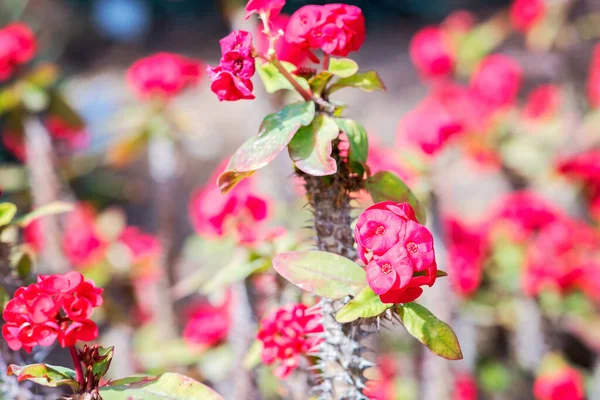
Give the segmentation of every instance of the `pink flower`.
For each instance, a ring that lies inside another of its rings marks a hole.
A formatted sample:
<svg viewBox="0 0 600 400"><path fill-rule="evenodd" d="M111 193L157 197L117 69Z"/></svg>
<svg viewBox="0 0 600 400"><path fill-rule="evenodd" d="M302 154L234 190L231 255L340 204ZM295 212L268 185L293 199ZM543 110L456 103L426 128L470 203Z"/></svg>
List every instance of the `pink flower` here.
<svg viewBox="0 0 600 400"><path fill-rule="evenodd" d="M377 357L377 362L378 380L369 380L367 383L367 387L364 393L370 400L390 400L396 398L396 378L398 367L397 362L392 355L387 355Z"/></svg>
<svg viewBox="0 0 600 400"><path fill-rule="evenodd" d="M321 323L322 315L316 311L309 312L304 304L292 304L275 310L261 321L260 328L257 334L257 339L261 341L263 345L261 357L263 363L269 365L277 363L274 373L279 378L286 378L295 369L299 366L300 358L321 343L323 339L316 335L324 331Z"/></svg>
<svg viewBox="0 0 600 400"><path fill-rule="evenodd" d="M512 106L515 101L521 85L522 75L522 69L516 60L508 56L500 54L493 54L485 58L479 65L471 79L470 86L475 97L493 112L497 110Z"/></svg>
<svg viewBox="0 0 600 400"><path fill-rule="evenodd" d="M32 221L27 225L23 229L23 237L24 241L28 246L32 250L36 253L40 253L45 245L45 239L43 233L42 226L42 222L38 219Z"/></svg>
<svg viewBox="0 0 600 400"><path fill-rule="evenodd" d="M543 374L536 379L533 390L536 400L583 400L585 396L584 378L581 372L571 367L565 366L558 370Z"/></svg>
<svg viewBox="0 0 600 400"><path fill-rule="evenodd" d="M296 43L291 43L286 40L285 37L280 37L275 44L275 53L279 60L291 63L298 67L304 66L307 62L310 59L314 61L314 56L307 49ZM291 16L284 14L280 14L279 16L270 19L269 24L272 32L276 32L280 30L286 31ZM267 37L263 32L262 28L258 28L255 34L256 50L262 54L266 54L269 47L269 41Z"/></svg>
<svg viewBox="0 0 600 400"><path fill-rule="evenodd" d="M600 184L600 149L592 149L587 151L564 159L558 162L557 168L559 172L575 179L580 180L589 185Z"/></svg>
<svg viewBox="0 0 600 400"><path fill-rule="evenodd" d="M141 98L148 98L154 96L167 100L177 95L189 86L197 85L202 76L201 70L202 65L199 61L186 58L177 54L162 52L150 56L137 61L131 66L127 72L127 81L136 94Z"/></svg>
<svg viewBox="0 0 600 400"><path fill-rule="evenodd" d="M188 320L183 331L183 338L189 344L193 345L211 347L222 341L227 337L230 327L230 314L226 304L220 307L216 307L206 303L193 306L188 312Z"/></svg>
<svg viewBox="0 0 600 400"><path fill-rule="evenodd" d="M453 400L477 400L477 383L475 379L471 374L466 373L462 373L455 377L454 387Z"/></svg>
<svg viewBox="0 0 600 400"><path fill-rule="evenodd" d="M12 299L8 302L3 312L3 318L6 322L1 329L4 338L11 349L16 351L22 348L29 352L36 346L51 346L57 339L62 347L72 346L78 341L89 341L95 339L98 335L98 329L95 323L89 319L93 309L102 305L102 289L96 287L92 281L85 280L79 272L71 272L64 275L39 276L37 283L24 287L19 288Z"/></svg>
<svg viewBox="0 0 600 400"><path fill-rule="evenodd" d="M71 263L78 268L83 268L92 264L98 261L103 257L106 244L104 240L97 234L94 224L95 218L95 213L92 207L86 204L79 204L72 212L68 214L62 241L62 245L66 256Z"/></svg>
<svg viewBox="0 0 600 400"><path fill-rule="evenodd" d="M455 62L455 57L446 37L443 30L437 27L429 26L422 29L412 38L409 49L411 60L421 75L427 78L439 78L446 77L452 74Z"/></svg>
<svg viewBox="0 0 600 400"><path fill-rule="evenodd" d="M27 25L20 23L12 23L0 29L0 82L4 81L11 77L18 66L28 62L34 57L37 47L35 37L32 31Z"/></svg>
<svg viewBox="0 0 600 400"><path fill-rule="evenodd" d="M476 23L477 19L475 15L471 11L465 10L457 10L449 14L444 20L441 25L443 29L453 35L463 35L467 33L472 30Z"/></svg>
<svg viewBox="0 0 600 400"><path fill-rule="evenodd" d="M589 74L587 84L587 95L590 106L597 109L600 105L600 43L595 45L592 55L592 60L589 69Z"/></svg>
<svg viewBox="0 0 600 400"><path fill-rule="evenodd" d="M244 19L248 19L251 15L255 14L264 14L268 15L270 19L277 17L280 13L284 6L286 2L285 0L249 0L245 8L246 14Z"/></svg>
<svg viewBox="0 0 600 400"><path fill-rule="evenodd" d="M538 21L543 18L546 12L545 0L515 0L512 5L510 11L510 17L513 27L517 30L525 33L535 26Z"/></svg>
<svg viewBox="0 0 600 400"><path fill-rule="evenodd" d="M455 291L460 295L465 296L469 296L479 288L481 282L484 262L488 244L486 235L482 229L470 227L464 224L457 219L452 217L447 217L444 222L445 224L445 232L448 239L448 272L450 281Z"/></svg>
<svg viewBox="0 0 600 400"><path fill-rule="evenodd" d="M83 126L73 126L59 116L50 116L45 122L48 130L53 139L66 142L70 149L79 149L89 145L89 137L88 133Z"/></svg>
<svg viewBox="0 0 600 400"><path fill-rule="evenodd" d="M287 28L285 37L288 42L299 44L304 48L321 49L324 53L335 56L345 57L351 52L359 50L365 39L364 17L360 8L344 4L328 4L323 6L311 5L302 7L292 15Z"/></svg>
<svg viewBox="0 0 600 400"><path fill-rule="evenodd" d="M252 99L256 97L252 94L253 86L250 78L255 74L255 62L253 54L252 40L252 36L248 31L232 31L229 35L220 40L220 44L222 55L219 65L215 67L207 66L207 71L212 82L211 89L217 96L220 101L233 101L243 99Z"/></svg>
<svg viewBox="0 0 600 400"><path fill-rule="evenodd" d="M531 120L540 120L550 118L556 115L561 104L561 97L560 88L554 85L549 84L545 85L542 85L533 90L529 95L522 111L524 117Z"/></svg>
<svg viewBox="0 0 600 400"><path fill-rule="evenodd" d="M542 228L546 225L555 221L562 215L552 204L534 192L525 190L510 193L501 198L494 210L492 219L496 222L508 221L513 227L517 229L514 233L521 237L529 235Z"/></svg>
<svg viewBox="0 0 600 400"><path fill-rule="evenodd" d="M139 227L129 226L124 229L121 233L119 240L122 243L131 251L134 263L143 262L149 259L160 257L163 248L157 238L153 235L144 233Z"/></svg>

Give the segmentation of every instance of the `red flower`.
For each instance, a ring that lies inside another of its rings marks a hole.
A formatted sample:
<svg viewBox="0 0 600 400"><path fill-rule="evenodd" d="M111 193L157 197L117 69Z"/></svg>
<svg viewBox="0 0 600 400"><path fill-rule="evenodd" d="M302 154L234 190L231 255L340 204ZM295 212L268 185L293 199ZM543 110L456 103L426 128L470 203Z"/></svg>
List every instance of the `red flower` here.
<svg viewBox="0 0 600 400"><path fill-rule="evenodd" d="M487 249L487 238L482 229L478 229L467 226L462 223L456 218L448 217L445 221L445 232L448 239L448 271L450 281L454 289L459 295L468 296L478 289L481 282L484 261Z"/></svg>
<svg viewBox="0 0 600 400"><path fill-rule="evenodd" d="M127 82L138 96L142 98L147 98L152 96L156 96L166 100L175 96L188 87L198 84L202 76L201 71L202 64L198 61L175 54L163 52L136 61L129 69L127 73Z"/></svg>
<svg viewBox="0 0 600 400"><path fill-rule="evenodd" d="M163 248L157 238L153 235L144 233L139 227L129 226L124 229L120 234L119 241L124 244L131 252L134 263L143 262L149 259L159 258Z"/></svg>
<svg viewBox="0 0 600 400"><path fill-rule="evenodd" d="M32 221L27 225L23 229L23 236L24 242L28 245L30 249L37 253L41 252L45 244L45 239L43 235L42 222L38 219Z"/></svg>
<svg viewBox="0 0 600 400"><path fill-rule="evenodd" d="M455 60L454 54L442 29L433 26L429 26L422 29L412 38L409 49L411 60L421 75L427 78L437 78L446 77L452 74L454 68Z"/></svg>
<svg viewBox="0 0 600 400"><path fill-rule="evenodd" d="M466 373L462 373L455 378L454 387L453 400L477 400L477 384L475 378L470 374Z"/></svg>
<svg viewBox="0 0 600 400"><path fill-rule="evenodd" d="M8 150L21 162L25 162L27 158L27 152L24 137L24 133L20 131L6 130L0 132L0 137L2 141L3 146Z"/></svg>
<svg viewBox="0 0 600 400"><path fill-rule="evenodd" d="M510 18L513 26L516 30L527 33L538 21L543 18L546 12L545 0L515 0L512 5L510 11Z"/></svg>
<svg viewBox="0 0 600 400"><path fill-rule="evenodd" d="M301 357L321 343L322 339L317 334L324 331L321 323L322 315L315 311L308 313L306 305L296 304L282 307L274 311L261 321L261 326L257 334L257 339L261 341L263 345L261 357L263 363L269 365L278 363L274 373L278 378L286 378L292 371L298 367Z"/></svg>
<svg viewBox="0 0 600 400"><path fill-rule="evenodd" d="M398 367L396 359L391 355L386 355L377 357L377 367L378 375L377 380L369 380L367 383L367 387L364 393L370 400L390 400L396 398L396 381L395 383Z"/></svg>
<svg viewBox="0 0 600 400"><path fill-rule="evenodd" d="M89 145L89 136L86 130L81 126L73 126L63 119L57 116L51 116L45 121L48 131L54 140L65 141L70 149L79 149Z"/></svg>
<svg viewBox="0 0 600 400"><path fill-rule="evenodd" d="M492 112L513 105L521 85L522 75L522 69L516 60L508 56L500 54L494 54L485 58L480 64L471 79L470 86L475 97Z"/></svg>
<svg viewBox="0 0 600 400"><path fill-rule="evenodd" d="M218 97L219 101L233 101L243 99L254 99L255 97L252 92L253 86L250 78L255 74L255 62L253 54L252 40L252 36L248 31L232 31L228 36L220 40L220 44L222 55L219 65L215 67L207 66L207 71L212 82L211 89Z"/></svg>
<svg viewBox="0 0 600 400"><path fill-rule="evenodd" d="M211 347L227 338L230 327L230 316L227 303L222 306L218 307L205 303L193 307L188 313L188 320L183 332L183 337L187 343L193 345Z"/></svg>
<svg viewBox="0 0 600 400"><path fill-rule="evenodd" d="M587 151L559 161L557 167L558 171L573 178L580 180L589 185L595 185L600 184L600 149L592 149Z"/></svg>
<svg viewBox="0 0 600 400"><path fill-rule="evenodd" d="M280 37L275 43L275 53L279 60L291 63L298 67L304 66L308 59L314 60L314 56L305 48L296 43L291 43L286 40L285 37ZM275 32L281 30L285 32L291 17L285 14L281 14L278 16L269 20L270 31ZM255 34L256 50L262 54L266 54L269 47L269 40L264 33L262 28L258 28Z"/></svg>
<svg viewBox="0 0 600 400"><path fill-rule="evenodd" d="M37 46L34 34L28 26L21 23L11 23L0 30L0 82L1 82L11 77L17 67L28 62L34 57Z"/></svg>
<svg viewBox="0 0 600 400"><path fill-rule="evenodd" d="M98 329L95 323L89 319L93 309L102 305L102 289L96 287L92 281L85 280L79 272L71 272L63 275L39 276L37 283L24 287L19 288L12 299L7 304L3 313L3 318L6 322L2 328L2 333L9 347L15 351L23 348L29 352L35 346L51 346L57 338L62 347L72 346L78 341L89 341L95 339L98 335Z"/></svg>
<svg viewBox="0 0 600 400"><path fill-rule="evenodd" d="M505 221L510 223L512 227L517 228L517 230L512 232L520 237L529 235L542 228L546 225L557 220L562 215L555 207L543 198L534 192L525 190L510 193L506 195L500 200L493 213L493 219L496 223Z"/></svg>
<svg viewBox="0 0 600 400"><path fill-rule="evenodd" d="M528 119L535 120L539 120L553 117L558 111L561 104L561 97L560 88L554 85L548 84L546 85L542 85L533 90L529 95L523 109L523 116Z"/></svg>
<svg viewBox="0 0 600 400"><path fill-rule="evenodd" d="M558 370L542 375L536 379L533 390L536 400L583 400L585 396L584 376L576 369L565 366Z"/></svg>
<svg viewBox="0 0 600 400"><path fill-rule="evenodd" d="M386 303L409 302L417 298L422 292L421 285L431 285L435 282L437 269L433 244L433 238L430 232L416 221L414 211L408 203L383 202L373 205L363 212L357 221L355 228L354 235L359 256L367 265L366 271L368 284L376 294L380 295L381 300Z"/></svg>
<svg viewBox="0 0 600 400"><path fill-rule="evenodd" d="M588 100L590 104L594 109L600 106L600 43L595 45L592 55L592 60L589 69L589 73L587 85L587 94Z"/></svg>
<svg viewBox="0 0 600 400"><path fill-rule="evenodd" d="M305 48L320 49L327 54L336 56L345 57L351 52L359 50L365 39L364 17L360 8L344 4L328 4L323 6L310 5L302 7L291 16L286 32L285 37L288 42L298 44Z"/></svg>
<svg viewBox="0 0 600 400"><path fill-rule="evenodd" d="M80 204L68 215L62 242L63 249L68 260L75 266L79 268L89 266L103 257L106 243L97 233L94 225L95 213L91 206L84 204Z"/></svg>
<svg viewBox="0 0 600 400"><path fill-rule="evenodd" d="M248 19L252 14L264 14L268 15L270 19L277 17L280 13L284 6L286 2L285 0L249 0L245 8L246 14L244 19Z"/></svg>

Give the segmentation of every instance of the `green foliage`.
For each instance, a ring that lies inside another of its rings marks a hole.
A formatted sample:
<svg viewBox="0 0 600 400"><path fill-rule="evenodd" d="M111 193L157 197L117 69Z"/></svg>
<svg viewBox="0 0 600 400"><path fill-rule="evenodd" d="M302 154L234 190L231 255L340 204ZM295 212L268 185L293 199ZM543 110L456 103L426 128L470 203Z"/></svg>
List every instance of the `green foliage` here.
<svg viewBox="0 0 600 400"><path fill-rule="evenodd" d="M130 378L123 380L113 381L107 386L100 388L100 394L104 400L197 400L222 400L222 397L207 386L188 377L174 373L166 373L156 377L150 377Z"/></svg>
<svg viewBox="0 0 600 400"><path fill-rule="evenodd" d="M359 265L344 257L331 253L319 251L308 251L304 252L290 252L279 254L274 258L273 263L275 270L287 280L304 290L326 298L337 299L350 295L356 296L367 284L365 271Z"/></svg>
<svg viewBox="0 0 600 400"><path fill-rule="evenodd" d="M104 358L100 361L95 363L92 367L92 371L95 376L100 378L104 376L107 372L110 367L113 358L114 352L114 346L112 346L107 348L99 347L98 350L100 357Z"/></svg>
<svg viewBox="0 0 600 400"><path fill-rule="evenodd" d="M46 216L58 214L72 211L73 205L69 203L57 201L39 207L27 214L22 217L17 221L19 225L25 227L30 223L35 220Z"/></svg>
<svg viewBox="0 0 600 400"><path fill-rule="evenodd" d="M358 73L350 77L340 79L329 88L329 92L330 94L347 87L357 88L367 92L380 91L386 90L385 86L381 79L376 71L368 71L363 73Z"/></svg>
<svg viewBox="0 0 600 400"><path fill-rule="evenodd" d="M75 391L78 389L79 385L76 380L76 376L75 371L67 368L40 363L24 366L10 365L7 372L7 375L15 375L20 383L25 380L28 380L41 385L51 387L56 387L66 385L70 386Z"/></svg>
<svg viewBox="0 0 600 400"><path fill-rule="evenodd" d="M352 162L356 162L362 164L366 164L368 156L368 136L364 127L355 121L348 119L336 118L335 121L340 130L344 132L347 136L350 144L349 160Z"/></svg>
<svg viewBox="0 0 600 400"><path fill-rule="evenodd" d="M354 321L360 318L369 318L378 316L394 305L381 303L379 296L369 287L365 286L356 297L346 304L343 308L339 310L335 317L338 322L342 323L346 323Z"/></svg>
<svg viewBox="0 0 600 400"><path fill-rule="evenodd" d="M14 204L4 202L6 203L0 203L0 227L5 226L11 223L17 212L17 208Z"/></svg>
<svg viewBox="0 0 600 400"><path fill-rule="evenodd" d="M206 294L217 292L237 282L242 281L255 272L269 267L268 261L262 258L250 262L236 263L229 263L224 267L219 269L202 287L202 292Z"/></svg>
<svg viewBox="0 0 600 400"><path fill-rule="evenodd" d="M328 71L321 71L320 73L311 78L308 82L312 91L316 95L321 96L324 90L331 79L334 75Z"/></svg>
<svg viewBox="0 0 600 400"><path fill-rule="evenodd" d="M390 201L401 202L407 202L413 207L417 218L421 224L425 224L426 220L426 210L406 184L396 175L391 172L386 171L382 171L366 179L366 189L371 195L374 202Z"/></svg>
<svg viewBox="0 0 600 400"><path fill-rule="evenodd" d="M435 317L431 312L424 307L416 303L398 304L397 309L403 324L409 333L418 340L425 345L434 353L444 358L451 360L457 360L462 359L462 354L459 342L454 332L449 325Z"/></svg>
<svg viewBox="0 0 600 400"><path fill-rule="evenodd" d="M263 121L258 135L251 138L238 149L232 157L224 173L219 177L218 182L222 192L226 192L233 188L240 180L250 175L256 170L268 165L290 142L300 127L308 125L312 122L315 116L315 104L311 102L302 102L288 105L278 112L267 116Z"/></svg>
<svg viewBox="0 0 600 400"><path fill-rule="evenodd" d="M296 134L289 144L289 151L290 157L299 169L310 175L318 176L333 175L337 170L336 160L331 157L332 147L332 142L339 134L339 129L333 119L323 114L321 114L316 117L311 125L301 128Z"/></svg>
<svg viewBox="0 0 600 400"><path fill-rule="evenodd" d="M352 76L358 72L358 64L354 61L350 59L345 58L339 59L332 58L330 61L328 71L340 78L347 78Z"/></svg>
<svg viewBox="0 0 600 400"><path fill-rule="evenodd" d="M244 359L243 364L245 369L249 370L253 369L261 363L261 354L263 347L263 343L259 340L255 340L250 347Z"/></svg>
<svg viewBox="0 0 600 400"><path fill-rule="evenodd" d="M256 59L256 68L267 92L270 93L274 93L280 90L295 90L292 84L284 77L273 63L260 61L262 60ZM309 83L303 78L298 76L292 75L297 82L306 90L310 90ZM291 73L297 69L296 65L283 61L280 62L286 70Z"/></svg>
<svg viewBox="0 0 600 400"><path fill-rule="evenodd" d="M480 366L479 371L479 380L483 389L489 393L497 393L506 391L509 387L511 383L511 378L510 373L506 367L500 363L496 362L489 362Z"/></svg>

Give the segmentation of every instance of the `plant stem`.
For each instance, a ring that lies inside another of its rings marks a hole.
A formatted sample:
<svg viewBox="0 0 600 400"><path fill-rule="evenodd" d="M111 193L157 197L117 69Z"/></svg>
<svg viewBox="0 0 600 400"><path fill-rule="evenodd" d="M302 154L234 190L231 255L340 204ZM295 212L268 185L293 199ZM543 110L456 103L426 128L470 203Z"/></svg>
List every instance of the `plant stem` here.
<svg viewBox="0 0 600 400"><path fill-rule="evenodd" d="M271 57L271 61L278 70L292 85L297 92L303 97L305 101L313 101L313 95L299 84L294 77L290 74L276 57Z"/></svg>
<svg viewBox="0 0 600 400"><path fill-rule="evenodd" d="M85 389L85 380L82 368L80 359L78 355L77 350L75 346L69 346L69 351L72 358L76 375L77 382L78 382L80 387L80 391L86 390Z"/></svg>
<svg viewBox="0 0 600 400"><path fill-rule="evenodd" d="M329 54L325 54L323 60L323 70L326 71L329 69L330 58Z"/></svg>

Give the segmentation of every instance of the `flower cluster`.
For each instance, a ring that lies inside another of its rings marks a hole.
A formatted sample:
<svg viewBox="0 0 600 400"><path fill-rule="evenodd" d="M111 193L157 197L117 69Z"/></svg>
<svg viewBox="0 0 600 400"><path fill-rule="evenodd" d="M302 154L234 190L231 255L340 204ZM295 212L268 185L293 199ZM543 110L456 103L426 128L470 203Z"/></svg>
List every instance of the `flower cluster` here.
<svg viewBox="0 0 600 400"><path fill-rule="evenodd" d="M436 78L447 77L453 72L455 64L455 56L450 43L446 34L442 29L434 26L429 26L422 29L412 38L409 49L410 56L411 60L421 75L426 78Z"/></svg>
<svg viewBox="0 0 600 400"><path fill-rule="evenodd" d="M433 237L427 228L417 222L413 208L407 203L381 202L366 209L359 217L356 224L354 234L360 259L367 265L366 269L368 284L384 303L403 303L413 301L423 293L421 286L426 285L432 286L436 280L437 268L433 243Z"/></svg>
<svg viewBox="0 0 600 400"><path fill-rule="evenodd" d="M6 322L1 329L4 338L11 349L16 350L23 348L29 353L34 346L51 346L57 339L61 347L73 346L78 341L92 341L99 335L97 325L90 319L93 309L102 305L102 293L103 289L96 287L92 281L86 280L79 272L72 272L62 275L39 276L37 282L26 287L19 288L12 299L7 304L3 313L3 318Z"/></svg>
<svg viewBox="0 0 600 400"><path fill-rule="evenodd" d="M285 0L249 0L245 8L246 14L244 19L248 19L252 14L258 14L262 17L263 15L269 17L266 19L272 19L278 16L283 8L286 2Z"/></svg>
<svg viewBox="0 0 600 400"><path fill-rule="evenodd" d="M34 57L37 46L35 36L29 27L21 23L12 23L0 29L0 82L4 81L11 77L18 66L28 62Z"/></svg>
<svg viewBox="0 0 600 400"><path fill-rule="evenodd" d="M127 82L136 94L141 98L147 98L155 96L164 100L174 97L190 86L197 85L202 77L202 65L199 61L190 59L176 54L162 52L141 59L137 61L131 66L127 72Z"/></svg>
<svg viewBox="0 0 600 400"><path fill-rule="evenodd" d="M84 268L101 260L107 246L107 242L100 234L95 224L96 214L92 206L81 202L68 216L65 225L65 229L62 241L62 247L67 258L76 268Z"/></svg>
<svg viewBox="0 0 600 400"><path fill-rule="evenodd" d="M534 395L536 400L583 400L585 397L585 384L583 374L575 369L565 365L558 369L541 374L536 380L534 384Z"/></svg>
<svg viewBox="0 0 600 400"><path fill-rule="evenodd" d="M211 89L217 96L220 101L233 101L243 99L254 99L253 88L252 82L250 78L255 74L255 59L253 54L252 35L246 31L241 30L239 31L234 31L224 38L220 40L220 44L222 55L218 66L214 67L209 66L207 70L212 82Z"/></svg>
<svg viewBox="0 0 600 400"><path fill-rule="evenodd" d="M295 304L279 308L261 321L261 326L256 337L263 343L261 358L263 363L269 365L279 362L275 370L275 375L281 378L285 378L295 369L299 366L300 356L308 352L323 340L316 334L323 332L323 327L321 323L322 315L317 311L309 312L304 304Z"/></svg>
<svg viewBox="0 0 600 400"><path fill-rule="evenodd" d="M517 30L526 33L536 26L539 21L543 19L546 13L546 9L545 0L515 0L512 5L510 11L510 17L513 27Z"/></svg>
<svg viewBox="0 0 600 400"><path fill-rule="evenodd" d="M351 52L359 50L365 39L365 26L364 17L359 7L343 4L328 4L323 6L311 5L303 6L292 15L285 33L285 39L290 43L295 43L306 49L321 49L326 55L345 57Z"/></svg>
<svg viewBox="0 0 600 400"><path fill-rule="evenodd" d="M185 327L183 331L183 338L190 345L206 347L211 347L224 340L228 335L231 323L228 300L223 305L216 307L208 303L197 304L191 307L187 314L188 319Z"/></svg>
<svg viewBox="0 0 600 400"><path fill-rule="evenodd" d="M206 186L201 187L193 194L189 209L191 221L195 230L199 235L210 238L219 238L233 233L240 244L250 245L267 236L265 224L268 220L270 209L269 199L258 193L253 178L246 179L223 196L215 184L216 178L211 178ZM217 170L218 173L223 169L221 165Z"/></svg>
<svg viewBox="0 0 600 400"><path fill-rule="evenodd" d="M296 43L290 43L284 37L280 37L276 41L274 45L275 54L280 61L288 62L298 67L302 67L307 64L307 60L318 61L309 50ZM255 47L259 54L267 54L269 49L270 43L269 37L264 33L264 29L261 27L256 29L255 38ZM269 21L269 31L272 32L286 31L290 20L290 16L286 14L281 14L276 17L271 17Z"/></svg>

